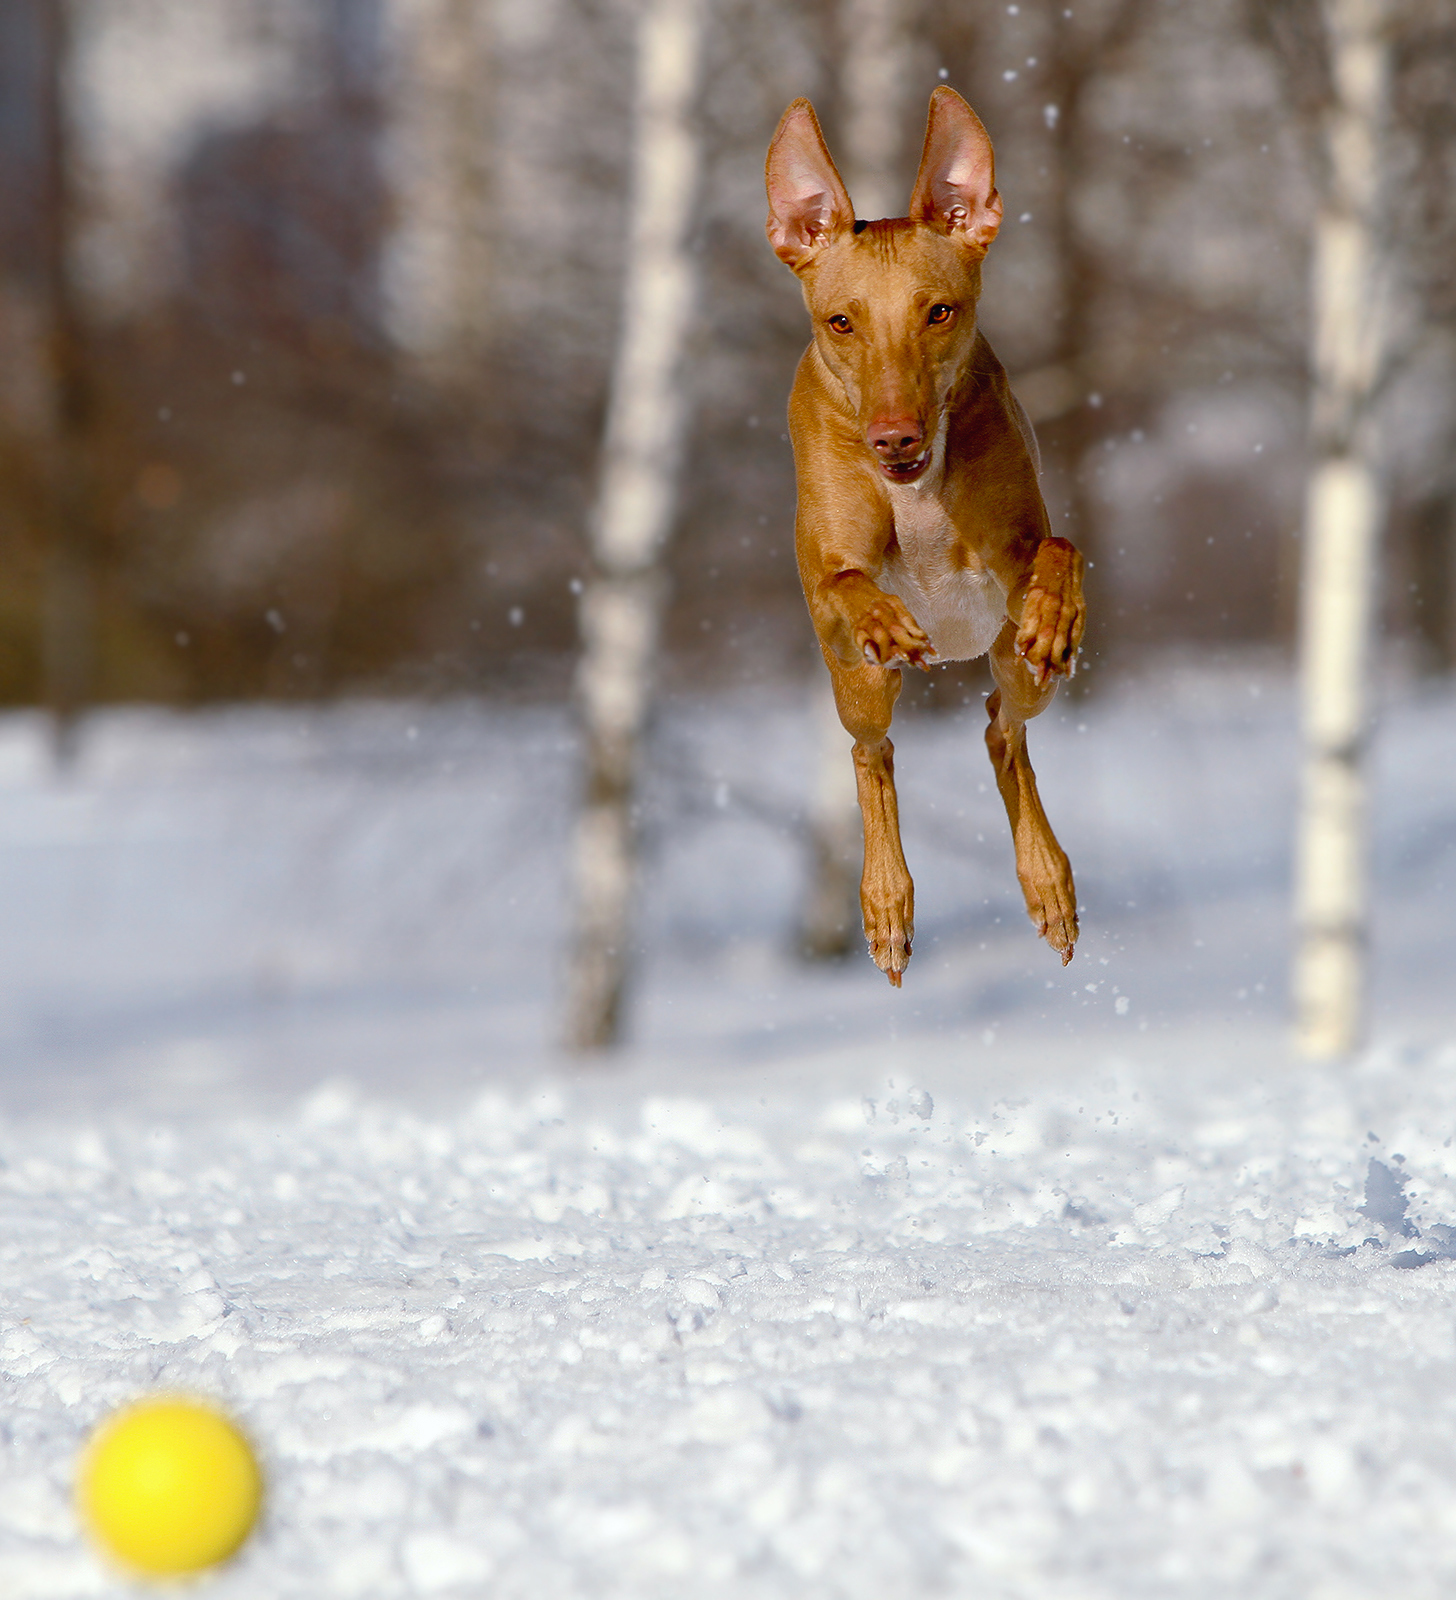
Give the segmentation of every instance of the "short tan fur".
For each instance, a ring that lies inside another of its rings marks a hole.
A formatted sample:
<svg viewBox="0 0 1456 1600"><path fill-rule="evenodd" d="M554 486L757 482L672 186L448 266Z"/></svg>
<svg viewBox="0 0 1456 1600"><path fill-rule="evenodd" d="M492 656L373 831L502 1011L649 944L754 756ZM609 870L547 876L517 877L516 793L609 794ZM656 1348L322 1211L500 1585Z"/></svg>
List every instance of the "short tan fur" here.
<svg viewBox="0 0 1456 1600"><path fill-rule="evenodd" d="M1002 221L991 142L975 113L952 89L932 93L922 161L906 218L858 223L809 101L798 99L786 110L767 153L768 240L801 281L814 337L799 365L788 406L798 483L797 554L804 591L844 726L851 736L866 850L860 900L871 956L897 988L911 956L914 892L900 837L889 728L903 668L988 654L996 688L988 699L987 745L1013 835L1018 876L1033 925L1067 963L1079 934L1072 872L1043 810L1026 747L1025 724L1049 704L1061 677L1072 674L1085 623L1081 556L1069 541L1052 535L1038 484L1039 462L1033 429L976 322L983 259Z"/></svg>

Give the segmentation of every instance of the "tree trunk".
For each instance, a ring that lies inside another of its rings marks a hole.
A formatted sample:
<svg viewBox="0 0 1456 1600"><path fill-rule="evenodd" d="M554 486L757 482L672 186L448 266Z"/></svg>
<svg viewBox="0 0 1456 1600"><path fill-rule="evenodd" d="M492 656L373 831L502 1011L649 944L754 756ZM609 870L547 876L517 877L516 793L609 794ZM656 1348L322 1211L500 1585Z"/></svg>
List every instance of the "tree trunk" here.
<svg viewBox="0 0 1456 1600"><path fill-rule="evenodd" d="M1427 497L1416 509L1411 532L1412 550L1412 580L1415 602L1414 624L1420 644L1420 667L1427 673L1446 673L1456 666L1456 573L1456 492L1446 488Z"/></svg>
<svg viewBox="0 0 1456 1600"><path fill-rule="evenodd" d="M401 51L409 66L397 75L389 138L394 170L394 222L388 278L390 324L397 340L436 378L468 393L478 386L492 331L494 204L493 163L499 153L493 136L496 92L489 9L472 0L427 0L408 11Z"/></svg>
<svg viewBox="0 0 1456 1600"><path fill-rule="evenodd" d="M1136 39L1147 20L1147 0L1118 0L1099 13L1095 27L1059 4L1047 8L1044 50L1042 116L1050 149L1048 184L1038 209L1053 246L1057 286L1051 346L1041 367L1013 376L1013 387L1039 431L1054 485L1049 497L1054 506L1060 489L1061 513L1052 530L1071 538L1082 551L1089 569L1089 624L1076 678L1063 692L1084 696L1096 690L1097 675L1088 673L1102 655L1107 621L1100 599L1102 540L1097 496L1093 492L1094 452L1112 423L1102 412L1102 356L1097 339L1105 279L1103 258L1077 215L1078 198L1098 176L1095 133L1087 123L1087 100ZM1126 423L1125 403L1116 414Z"/></svg>
<svg viewBox="0 0 1456 1600"><path fill-rule="evenodd" d="M631 212L621 332L611 387L591 545L595 569L583 596L577 692L585 746L585 791L574 844L575 929L569 977L567 1043L578 1051L600 1048L618 1041L629 962L632 894L637 862L633 801L667 585L661 561L673 520L687 400L679 371L695 279L688 243L694 216L700 156L693 112L702 29L698 0L645 0L638 32Z"/></svg>
<svg viewBox="0 0 1456 1600"><path fill-rule="evenodd" d="M905 0L842 0L839 11L841 138L843 175L858 217L869 220L903 215L910 195L900 168L906 112L907 50ZM859 943L862 918L859 901L861 827L850 737L839 722L828 677L816 653L808 706L816 759L808 817L809 871L799 933L800 951L810 959L841 959Z"/></svg>
<svg viewBox="0 0 1456 1600"><path fill-rule="evenodd" d="M909 174L901 171L907 110L908 42L907 0L842 0L839 8L841 145L844 158L843 175L858 217L865 220L904 216L909 198Z"/></svg>
<svg viewBox="0 0 1456 1600"><path fill-rule="evenodd" d="M1296 860L1294 994L1299 1048L1315 1058L1347 1054L1359 1045L1363 1031L1366 925L1366 790L1364 766L1377 546L1384 515L1371 410L1383 363L1382 274L1379 261L1380 137L1388 88L1389 56L1382 0L1324 0L1333 95L1323 123L1324 185L1312 252L1312 468L1307 485L1299 652L1305 766Z"/></svg>
<svg viewBox="0 0 1456 1600"><path fill-rule="evenodd" d="M43 692L52 720L55 756L63 764L73 755L79 717L94 691L96 579L94 428L95 398L89 378L85 333L71 269L71 247L75 216L75 191L67 99L71 60L69 7L64 0L54 0L39 10L46 30L43 105L43 205L40 227L44 266L51 425L47 478L46 553L41 621Z"/></svg>

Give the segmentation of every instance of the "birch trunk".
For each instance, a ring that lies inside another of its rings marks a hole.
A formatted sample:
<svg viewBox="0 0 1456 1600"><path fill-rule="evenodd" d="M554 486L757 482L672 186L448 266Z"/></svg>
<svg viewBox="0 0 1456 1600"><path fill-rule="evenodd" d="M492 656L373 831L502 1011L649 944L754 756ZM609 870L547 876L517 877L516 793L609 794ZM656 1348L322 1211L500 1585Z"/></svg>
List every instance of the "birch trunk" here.
<svg viewBox="0 0 1456 1600"><path fill-rule="evenodd" d="M388 147L392 172L393 229L387 259L387 305L392 334L433 377L468 391L477 384L492 332L495 218L492 170L496 92L490 9L473 0L411 0L395 9L395 51L405 64L394 76L393 100L388 110Z"/></svg>
<svg viewBox="0 0 1456 1600"><path fill-rule="evenodd" d="M904 216L909 197L908 175L900 172L907 104L908 50L906 0L841 0L839 19L841 47L841 84L843 175L858 217L867 220Z"/></svg>
<svg viewBox="0 0 1456 1600"><path fill-rule="evenodd" d="M1384 514L1371 409L1383 362L1379 213L1380 139L1388 88L1389 57L1382 0L1324 0L1333 94L1324 122L1325 184L1313 247L1312 431L1314 460L1307 487L1299 651L1304 767L1296 862L1296 952L1294 972L1297 1042L1307 1056L1328 1057L1349 1053L1361 1043L1364 1014L1366 922L1366 789L1367 695L1376 584L1376 552Z"/></svg>
<svg viewBox="0 0 1456 1600"><path fill-rule="evenodd" d="M840 11L843 176L859 217L868 220L903 215L910 191L897 191L906 106L907 52L905 0L842 0ZM840 723L827 674L816 666L809 698L816 766L809 809L810 867L800 930L800 950L811 959L834 959L848 954L859 941L862 918L859 902L861 828L850 738Z"/></svg>
<svg viewBox="0 0 1456 1600"><path fill-rule="evenodd" d="M638 31L631 208L622 325L609 399L596 508L589 534L595 570L583 595L577 693L585 747L585 790L573 848L575 924L569 974L567 1043L578 1051L604 1047L618 1040L629 962L632 897L637 861L633 800L667 586L661 560L671 530L687 408L680 367L695 278L687 243L695 212L700 153L693 115L702 30L699 0L645 0Z"/></svg>

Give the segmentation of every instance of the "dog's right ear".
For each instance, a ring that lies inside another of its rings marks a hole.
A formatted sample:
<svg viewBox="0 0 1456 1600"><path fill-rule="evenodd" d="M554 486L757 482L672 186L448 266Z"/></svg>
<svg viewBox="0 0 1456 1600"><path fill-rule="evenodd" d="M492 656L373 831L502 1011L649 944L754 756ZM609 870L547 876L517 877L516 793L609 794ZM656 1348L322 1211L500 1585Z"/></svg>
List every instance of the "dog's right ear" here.
<svg viewBox="0 0 1456 1600"><path fill-rule="evenodd" d="M797 272L816 252L854 227L854 212L848 193L828 151L813 107L806 98L796 99L785 112L770 145L765 169L769 208L767 235L778 257Z"/></svg>

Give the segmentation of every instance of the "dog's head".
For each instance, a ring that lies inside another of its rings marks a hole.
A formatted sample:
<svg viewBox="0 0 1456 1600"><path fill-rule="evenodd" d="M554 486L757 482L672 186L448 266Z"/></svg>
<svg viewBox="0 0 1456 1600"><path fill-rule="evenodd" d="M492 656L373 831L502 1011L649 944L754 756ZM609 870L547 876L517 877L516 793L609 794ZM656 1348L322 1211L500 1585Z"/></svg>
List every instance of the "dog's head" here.
<svg viewBox="0 0 1456 1600"><path fill-rule="evenodd" d="M1003 207L995 186L993 149L979 118L956 92L942 85L931 96L924 150L907 218L858 223L809 101L799 98L786 110L769 148L766 171L769 204L768 237L776 252L801 280L819 355L844 390L881 473L892 482L915 482L931 464L947 402L966 368L975 340L981 262L1000 225Z"/></svg>

